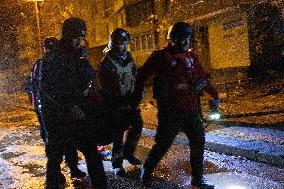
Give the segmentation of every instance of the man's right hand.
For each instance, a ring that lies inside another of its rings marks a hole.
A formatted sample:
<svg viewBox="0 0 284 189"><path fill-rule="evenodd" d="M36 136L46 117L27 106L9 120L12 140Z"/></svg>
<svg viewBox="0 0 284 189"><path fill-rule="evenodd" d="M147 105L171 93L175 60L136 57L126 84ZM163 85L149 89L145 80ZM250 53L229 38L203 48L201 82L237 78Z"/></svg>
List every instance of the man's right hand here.
<svg viewBox="0 0 284 189"><path fill-rule="evenodd" d="M217 107L219 107L221 103L221 99L219 98L215 98L213 101L214 105Z"/></svg>

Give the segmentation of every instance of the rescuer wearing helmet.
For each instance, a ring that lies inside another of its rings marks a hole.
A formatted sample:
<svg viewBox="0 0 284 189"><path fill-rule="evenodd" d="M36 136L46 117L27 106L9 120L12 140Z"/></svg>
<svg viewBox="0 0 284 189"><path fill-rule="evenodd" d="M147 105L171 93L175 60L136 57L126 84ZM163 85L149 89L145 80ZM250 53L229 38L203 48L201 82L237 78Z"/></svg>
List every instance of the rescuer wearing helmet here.
<svg viewBox="0 0 284 189"><path fill-rule="evenodd" d="M42 78L39 84L43 116L47 133L46 142L46 154L47 158L46 175L46 189L57 189L62 187L65 183L65 179L61 172L60 167L64 152L65 154L76 147L85 155L89 175L93 186L96 184L97 188L106 189L106 179L101 159L97 151L97 144L81 133L85 133L83 125L86 116L84 111L84 107L87 102L86 92L90 83L94 78L94 72L85 55L85 50L81 44L85 37L86 31L86 25L83 19L76 18L69 18L63 22L62 29L62 36L58 43L57 48L45 54L43 58L42 71Z"/></svg>
<svg viewBox="0 0 284 189"><path fill-rule="evenodd" d="M203 164L204 154L205 134L200 117L199 93L204 90L214 98L214 102L219 104L220 102L216 89L212 86L192 50L193 33L190 24L183 22L177 22L169 29L167 37L169 41L169 45L161 50L153 52L139 71L136 80L134 104L137 104L141 97L141 91L143 90L144 82L153 74L156 76L154 80L153 95L157 101L158 107L158 122L157 133L155 137L155 144L149 153L147 158L142 166L140 170L140 178L143 184L147 185L151 185L152 173L159 162L170 147L179 131L183 131L189 139L189 145L191 150L190 155L190 163L192 170L192 176L191 185L210 189L215 187L207 183L203 176Z"/></svg>
<svg viewBox="0 0 284 189"><path fill-rule="evenodd" d="M135 157L134 153L141 134L143 123L141 117L139 108L131 106L130 100L129 100L132 95L134 90L136 71L136 67L133 59L128 49L128 44L132 39L129 33L125 30L121 28L117 28L110 34L108 47L104 51L105 55L99 66L99 79L101 86L104 99L111 112L115 121L112 126L117 128L119 133L113 142L112 153L112 164L115 174L120 175L125 174L125 170L122 165L124 159L128 160L130 164L136 165L141 164L140 160ZM127 134L124 143L123 138L125 130L127 130Z"/></svg>
<svg viewBox="0 0 284 189"><path fill-rule="evenodd" d="M32 95L32 103L38 118L40 125L40 134L45 144L48 139L48 135L45 124L44 120L44 116L42 113L41 101L40 94L40 88L39 84L42 77L42 63L43 63L42 59L39 59L33 66L32 71L32 75L31 73L32 79L33 90ZM73 178L81 178L87 175L79 169L78 170L77 164L78 166L78 154L76 149L75 146L70 146L68 150L64 153L65 157L66 163L70 169L72 179ZM43 50L44 54L48 53L48 52L56 50L58 43L58 39L54 37L48 37L44 39L43 44ZM64 183L65 178L61 173L61 179Z"/></svg>

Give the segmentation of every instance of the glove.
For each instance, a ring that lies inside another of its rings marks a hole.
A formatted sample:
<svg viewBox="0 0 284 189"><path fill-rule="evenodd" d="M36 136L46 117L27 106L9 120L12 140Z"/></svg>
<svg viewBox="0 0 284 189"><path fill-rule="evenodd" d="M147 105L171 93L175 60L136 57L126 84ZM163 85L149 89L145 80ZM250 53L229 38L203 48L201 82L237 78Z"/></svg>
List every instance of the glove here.
<svg viewBox="0 0 284 189"><path fill-rule="evenodd" d="M213 101L214 105L217 107L219 107L221 103L221 99L219 98L215 98Z"/></svg>
<svg viewBox="0 0 284 189"><path fill-rule="evenodd" d="M193 85L196 92L198 94L202 93L203 90L207 87L208 83L208 81L204 79L196 79L194 80L193 81Z"/></svg>

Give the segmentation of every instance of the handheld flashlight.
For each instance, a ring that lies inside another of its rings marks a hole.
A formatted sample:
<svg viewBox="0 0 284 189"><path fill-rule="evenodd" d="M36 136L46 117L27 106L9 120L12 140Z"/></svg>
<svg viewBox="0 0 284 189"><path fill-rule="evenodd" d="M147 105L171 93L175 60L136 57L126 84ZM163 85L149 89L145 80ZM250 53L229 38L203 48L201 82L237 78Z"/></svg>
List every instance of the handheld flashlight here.
<svg viewBox="0 0 284 189"><path fill-rule="evenodd" d="M218 106L214 102L213 100L209 100L209 109L210 107L209 118L212 120L216 120L220 119L221 115L218 109Z"/></svg>

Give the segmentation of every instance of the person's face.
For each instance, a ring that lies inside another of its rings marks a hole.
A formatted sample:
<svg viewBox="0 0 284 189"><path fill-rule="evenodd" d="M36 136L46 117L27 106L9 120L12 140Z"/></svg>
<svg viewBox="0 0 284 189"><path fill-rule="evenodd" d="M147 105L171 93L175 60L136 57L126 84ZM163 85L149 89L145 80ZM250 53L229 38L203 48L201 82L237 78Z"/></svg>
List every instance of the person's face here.
<svg viewBox="0 0 284 189"><path fill-rule="evenodd" d="M122 55L126 53L128 48L128 42L126 41L119 41L117 42L112 44L112 48L117 52L120 54L122 54Z"/></svg>
<svg viewBox="0 0 284 189"><path fill-rule="evenodd" d="M180 51L184 51L184 52L189 50L191 47L192 41L191 37L181 37L183 38L179 38L172 41L173 44L176 49Z"/></svg>
<svg viewBox="0 0 284 189"><path fill-rule="evenodd" d="M72 47L76 49L78 49L82 46L84 39L84 37L79 37L72 39Z"/></svg>

